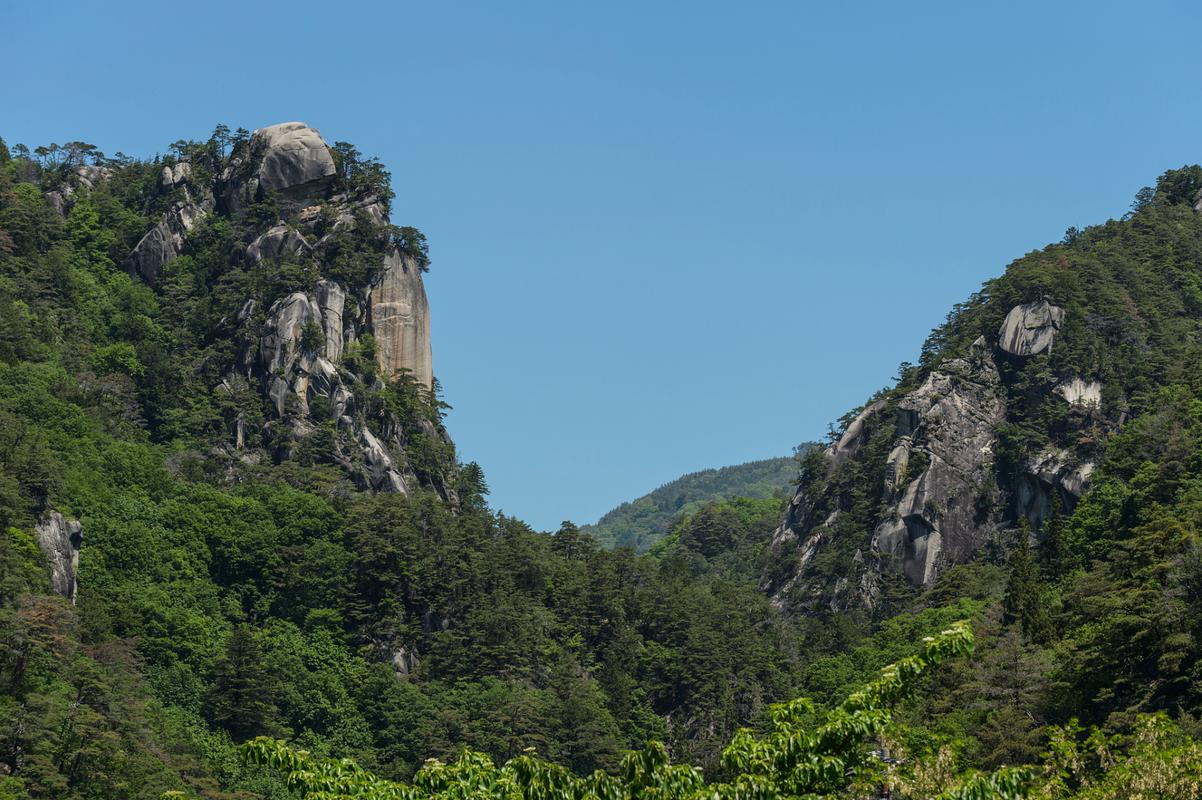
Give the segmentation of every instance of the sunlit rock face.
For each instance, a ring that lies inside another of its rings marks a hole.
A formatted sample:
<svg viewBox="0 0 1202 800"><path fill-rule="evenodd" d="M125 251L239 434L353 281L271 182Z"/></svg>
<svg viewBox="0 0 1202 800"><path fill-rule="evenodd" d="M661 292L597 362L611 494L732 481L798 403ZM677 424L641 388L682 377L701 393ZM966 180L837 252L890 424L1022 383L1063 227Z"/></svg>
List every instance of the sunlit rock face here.
<svg viewBox="0 0 1202 800"><path fill-rule="evenodd" d="M1084 408L1097 409L1101 407L1102 397L1102 384L1097 381L1085 381L1078 377L1061 383L1056 387L1056 391L1072 406L1076 406Z"/></svg>
<svg viewBox="0 0 1202 800"><path fill-rule="evenodd" d="M182 253L187 236L207 213L207 209L199 204L188 201L178 201L166 212L155 227L150 230L138 243L127 260L127 268L147 281L153 282L166 264Z"/></svg>
<svg viewBox="0 0 1202 800"><path fill-rule="evenodd" d="M231 335L237 344L226 373L215 390L222 395L230 449L241 458L254 460L256 447L279 459L288 458L319 434L324 460L340 465L358 487L384 492L406 492L419 481L406 459L406 424L428 438L445 440L445 431L424 419L401 422L377 400L390 390L386 382L406 373L427 389L433 386L429 309L420 266L393 243L388 200L373 189L355 190L339 180L332 152L317 130L299 121L262 127L224 161L199 152L196 164L177 160L163 165L155 183L154 202L168 209L144 236L125 264L130 272L153 284L172 260L189 251L191 234L211 216L237 235L237 246L230 248L230 270L253 276L257 291L221 320L219 335ZM423 474L422 481L453 500L452 476ZM355 344L370 336L374 349L350 352ZM360 354L374 351L375 364Z"/></svg>
<svg viewBox="0 0 1202 800"><path fill-rule="evenodd" d="M1095 458L1088 446L1091 436L1073 436L1073 431L1106 431L1109 424L1102 413L1102 384L1070 376L1041 389L1071 407L1052 446L1020 463L1004 462L1001 440L1013 399L1006 378L1023 360L1050 353L1067 315L1064 309L1042 299L1011 308L994 341L981 335L960 353L936 363L916 389L885 391L855 415L825 453L825 464L808 462L809 477L798 488L770 542L761 587L778 606L810 611L825 608L871 607L878 601L884 576L899 573L915 586L931 585L944 571L1012 541L1023 521L1037 539L1051 515L1070 512L1090 484Z"/></svg>
<svg viewBox="0 0 1202 800"><path fill-rule="evenodd" d="M1007 315L999 331L999 347L1005 352L1015 356L1030 356L1050 350L1054 339L1063 322L1064 310L1043 300L1014 307Z"/></svg>
<svg viewBox="0 0 1202 800"><path fill-rule="evenodd" d="M403 370L408 372L423 385L430 387L433 381L428 303L419 268L412 258L394 249L388 254L380 281L371 289L370 308L370 324L377 343L377 360L382 373L392 376Z"/></svg>
<svg viewBox="0 0 1202 800"><path fill-rule="evenodd" d="M263 154L257 174L260 187L280 193L313 193L330 185L336 172L335 163L328 147L318 132L301 122L287 122L258 129L252 134L251 145L252 153L261 150Z"/></svg>

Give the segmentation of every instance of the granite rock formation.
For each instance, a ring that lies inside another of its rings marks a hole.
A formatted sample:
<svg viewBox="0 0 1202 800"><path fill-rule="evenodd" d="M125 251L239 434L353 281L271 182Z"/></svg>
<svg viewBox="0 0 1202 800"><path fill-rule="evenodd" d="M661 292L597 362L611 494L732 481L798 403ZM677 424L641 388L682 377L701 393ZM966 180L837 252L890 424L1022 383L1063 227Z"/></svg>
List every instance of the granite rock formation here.
<svg viewBox="0 0 1202 800"><path fill-rule="evenodd" d="M999 346L1005 352L1015 356L1030 356L1049 350L1064 318L1064 310L1051 304L1045 298L1038 301L1014 307L1007 315L999 331Z"/></svg>
<svg viewBox="0 0 1202 800"><path fill-rule="evenodd" d="M78 590L77 577L80 551L83 535L82 524L78 521L65 518L62 514L56 511L49 511L34 528L34 538L49 563L51 589L74 603Z"/></svg>
<svg viewBox="0 0 1202 800"><path fill-rule="evenodd" d="M430 387L433 379L430 341L428 304L419 268L412 258L395 249L388 254L379 282L372 287L370 299L370 321L378 343L377 359L382 373L391 376L403 370L409 372L421 384Z"/></svg>
<svg viewBox="0 0 1202 800"><path fill-rule="evenodd" d="M857 413L824 455L826 477L800 485L770 543L771 558L762 583L775 602L803 608L872 606L878 599L882 575L898 572L915 585L930 585L946 567L967 562L988 546L1013 535L1008 526L1025 516L1035 534L1057 507L1070 510L1087 488L1094 464L1068 449L1054 447L1020 465L1016 477L1002 478L998 470L999 432L1008 419L1008 395L1001 369L1010 357L1028 358L1048 352L1065 319L1065 311L1044 299L1012 308L993 343L980 336L958 357L944 359L929 370L917 388L884 393ZM1101 384L1076 378L1063 380L1053 389L1075 409L1079 425L1091 419L1101 405ZM864 475L880 475L870 517L853 523L849 486L864 482ZM846 559L837 576L813 572L816 555L838 541Z"/></svg>
<svg viewBox="0 0 1202 800"><path fill-rule="evenodd" d="M127 270L153 283L165 265L188 249L188 236L209 214L223 217L244 234L230 264L265 274L276 268L289 275L314 275L275 295L248 297L226 321L239 347L218 390L228 398L230 447L236 454L259 445L278 458L286 457L319 433L328 459L341 466L357 485L378 491L405 492L419 480L405 459L411 431L446 442L446 432L421 420L403 424L375 400L391 380L407 374L428 392L433 386L428 303L419 266L396 244L388 215L388 202L372 191L355 191L339 178L332 153L317 131L299 121L261 128L223 163L198 165L185 160L165 165L155 191L171 203L157 224L145 234L127 261ZM348 362L348 349L367 336L374 342L374 363L369 370L360 355ZM450 498L451 477L423 475L423 480ZM245 397L248 391L265 401L266 418L259 424L260 411ZM197 176L218 174L209 184ZM260 222L269 208L272 222Z"/></svg>

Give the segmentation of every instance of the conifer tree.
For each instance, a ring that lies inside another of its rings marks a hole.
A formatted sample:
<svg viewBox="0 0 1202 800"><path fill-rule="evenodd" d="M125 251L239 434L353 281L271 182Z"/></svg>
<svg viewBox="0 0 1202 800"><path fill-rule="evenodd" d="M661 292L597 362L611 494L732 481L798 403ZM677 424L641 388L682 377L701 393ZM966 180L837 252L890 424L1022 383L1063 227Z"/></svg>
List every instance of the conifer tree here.
<svg viewBox="0 0 1202 800"><path fill-rule="evenodd" d="M274 707L270 700L270 679L262 665L262 653L252 631L245 625L233 630L227 641L224 655L215 668L214 683L207 702L212 721L227 730L235 740L244 740L273 730Z"/></svg>

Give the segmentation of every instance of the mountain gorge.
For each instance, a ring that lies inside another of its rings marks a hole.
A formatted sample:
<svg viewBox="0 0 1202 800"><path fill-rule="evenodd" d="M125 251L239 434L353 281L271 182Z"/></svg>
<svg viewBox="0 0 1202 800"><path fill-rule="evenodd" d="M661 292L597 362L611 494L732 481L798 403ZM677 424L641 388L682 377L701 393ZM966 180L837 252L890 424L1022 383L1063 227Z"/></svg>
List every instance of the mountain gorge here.
<svg viewBox="0 0 1202 800"><path fill-rule="evenodd" d="M1171 753L1198 772L1202 680L1202 167L1167 171L1126 214L1020 258L947 316L892 385L843 418L831 442L732 474L688 476L637 501L603 536L568 523L550 535L489 508L484 470L457 458L433 366L425 236L390 221L400 204L382 163L295 121L176 143L153 160L106 155L84 142L32 148L0 143L0 770L0 798L310 797L279 764L347 758L387 780L417 779L425 795L397 789L370 797L501 796L436 782L421 765L471 749L499 762L531 752L562 768L554 797L594 797L565 775L643 774L624 752L654 738L646 764L685 763L677 795L632 781L628 797L785 796L705 793L699 780L732 781L767 751L743 759L744 725L763 733L875 711L855 688L920 649L912 691L888 690L896 718L804 742L853 741L856 765L910 797L1016 797L1022 794L940 794L977 771L1040 763L1043 797L1109 797L1114 759ZM843 786L854 769L819 769L796 786ZM1081 756L1058 778L1047 752ZM255 749L280 738L304 756ZM966 657L933 675L925 669L954 655ZM773 706L803 693L816 703Z"/></svg>

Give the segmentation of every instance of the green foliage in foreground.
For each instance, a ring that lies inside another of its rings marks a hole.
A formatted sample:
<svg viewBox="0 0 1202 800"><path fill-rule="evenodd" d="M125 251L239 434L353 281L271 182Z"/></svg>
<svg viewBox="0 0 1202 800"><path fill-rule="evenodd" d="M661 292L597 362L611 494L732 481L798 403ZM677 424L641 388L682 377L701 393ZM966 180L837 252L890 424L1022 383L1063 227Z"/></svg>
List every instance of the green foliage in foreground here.
<svg viewBox="0 0 1202 800"><path fill-rule="evenodd" d="M962 622L925 641L920 652L886 667L878 678L850 696L828 713L820 716L810 700L800 699L771 708L771 728L763 737L741 728L722 755L723 766L730 776L726 781L707 784L700 769L671 763L664 745L652 742L642 751L627 753L616 776L597 771L584 778L528 754L515 758L498 769L486 755L468 751L452 764L431 761L417 773L412 786L378 779L349 760L318 759L269 738L254 739L241 748L247 762L288 773L288 784L308 800L410 800L466 798L526 798L544 800L686 799L820 797L855 796L884 777L884 765L868 747L890 726L892 709L925 674L949 658L968 655L974 646L971 628ZM947 798L1022 798L1030 776L1026 770L1009 768L986 777L970 776L965 784L942 794Z"/></svg>
<svg viewBox="0 0 1202 800"><path fill-rule="evenodd" d="M651 741L642 751L627 752L616 775L598 770L585 778L527 753L498 766L485 754L468 750L450 765L431 758L409 785L379 778L349 759L321 758L262 736L240 747L245 766L283 774L288 787L305 800L675 800L764 800L881 797L887 788L891 797L930 800L1103 800L1107 798L1195 800L1202 797L1202 745L1184 734L1163 714L1141 716L1130 735L1108 735L1095 728L1087 733L1075 722L1049 729L1049 744L1040 766L1001 768L991 773L957 773L947 749L928 759L882 760L873 746L899 732L892 712L932 670L949 659L967 656L975 649L972 629L966 622L958 622L935 637L925 637L922 650L883 669L878 678L853 693L831 711L824 714L807 698L771 706L769 730L760 737L747 728L738 731L721 756L727 780L707 783L700 768L672 764L664 745Z"/></svg>

